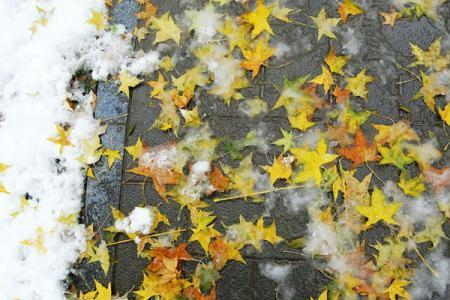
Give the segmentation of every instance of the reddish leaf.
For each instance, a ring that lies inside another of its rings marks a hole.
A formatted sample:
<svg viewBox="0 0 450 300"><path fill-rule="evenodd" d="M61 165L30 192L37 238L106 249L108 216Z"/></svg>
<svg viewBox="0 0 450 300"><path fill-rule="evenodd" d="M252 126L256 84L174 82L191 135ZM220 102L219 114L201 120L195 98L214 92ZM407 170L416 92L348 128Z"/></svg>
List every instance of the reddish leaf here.
<svg viewBox="0 0 450 300"><path fill-rule="evenodd" d="M337 150L338 153L348 159L353 161L352 169L364 162L371 161L376 161L380 160L377 148L375 144L369 144L366 139L361 129L359 128L356 133L354 141L354 145L350 147L346 147L338 149Z"/></svg>

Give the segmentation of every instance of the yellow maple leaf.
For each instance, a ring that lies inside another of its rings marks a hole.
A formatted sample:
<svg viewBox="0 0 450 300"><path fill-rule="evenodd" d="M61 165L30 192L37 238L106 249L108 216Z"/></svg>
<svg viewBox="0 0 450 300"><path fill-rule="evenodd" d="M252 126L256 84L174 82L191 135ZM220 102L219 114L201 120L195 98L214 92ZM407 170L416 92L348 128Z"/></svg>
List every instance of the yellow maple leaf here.
<svg viewBox="0 0 450 300"><path fill-rule="evenodd" d="M333 31L336 29L337 25L340 21L340 19L338 18L327 18L325 10L323 6L322 8L316 17L310 16L310 17L316 25L318 29L318 41L324 35L330 38L335 39L336 37Z"/></svg>
<svg viewBox="0 0 450 300"><path fill-rule="evenodd" d="M151 29L157 30L154 42L153 43L154 45L160 42L163 42L171 39L175 41L178 46L180 41L182 31L174 22L169 12L168 12L158 18L154 17L152 21Z"/></svg>
<svg viewBox="0 0 450 300"><path fill-rule="evenodd" d="M150 81L146 84L153 88L151 93L150 96L151 97L157 96L163 92L166 85L167 85L167 80L166 82L163 76L159 71L158 74L158 79L155 81Z"/></svg>
<svg viewBox="0 0 450 300"><path fill-rule="evenodd" d="M448 93L449 89L444 80L443 73L439 72L427 74L421 70L422 86L414 97L414 99L418 99L422 97L424 102L431 111L435 112L435 97L440 95L444 95Z"/></svg>
<svg viewBox="0 0 450 300"><path fill-rule="evenodd" d="M422 17L420 16L425 15L428 17L433 20L437 20L438 16L437 10L440 5L448 1L446 0L410 0L407 2L413 3L414 5L415 13L418 17Z"/></svg>
<svg viewBox="0 0 450 300"><path fill-rule="evenodd" d="M242 249L245 245L249 244L254 246L256 250L261 251L261 243L264 239L272 244L278 243L284 239L276 235L276 227L274 222L269 227L264 227L264 222L263 218L258 219L257 224L252 224L254 223L250 221L246 221L241 215L239 224L234 224L227 227L227 231L226 240L232 244L238 249Z"/></svg>
<svg viewBox="0 0 450 300"><path fill-rule="evenodd" d="M326 67L322 65L321 67L322 69L322 73L311 80L310 81L310 82L318 84L323 85L323 87L326 94L330 89L331 87L334 83L334 79L330 71Z"/></svg>
<svg viewBox="0 0 450 300"><path fill-rule="evenodd" d="M351 0L344 0L338 9L338 13L339 13L343 22L344 23L345 23L349 15L358 15L364 13L364 11L357 5Z"/></svg>
<svg viewBox="0 0 450 300"><path fill-rule="evenodd" d="M149 27L149 26L151 23L153 18L157 11L157 7L152 4L151 2L147 1L146 1L143 3L140 4L144 4L142 10L136 14L137 18L141 20L145 20L145 27Z"/></svg>
<svg viewBox="0 0 450 300"><path fill-rule="evenodd" d="M91 178L95 180L96 179L95 174L91 166L88 166L87 170L86 171L86 176Z"/></svg>
<svg viewBox="0 0 450 300"><path fill-rule="evenodd" d="M108 148L106 148L102 154L102 156L106 156L107 158L108 166L110 169L116 160L122 160L122 158L119 150L112 150Z"/></svg>
<svg viewBox="0 0 450 300"><path fill-rule="evenodd" d="M384 17L383 25L389 25L393 27L396 21L400 18L401 18L402 14L398 12L392 7L391 8L389 12L380 12L380 15Z"/></svg>
<svg viewBox="0 0 450 300"><path fill-rule="evenodd" d="M322 177L321 170L321 165L334 161L339 155L331 154L327 154L327 146L323 137L322 137L317 146L315 150L310 150L307 146L303 148L293 148L290 150L295 157L297 161L303 165L303 169L298 173L294 179L294 183L302 182L306 182L313 179L315 183L318 187L320 185Z"/></svg>
<svg viewBox="0 0 450 300"><path fill-rule="evenodd" d="M106 245L105 241L102 240L99 245L98 247L94 245L92 249L93 253L90 257L89 262L89 263L98 262L100 262L100 264L105 275L107 274L110 266L110 258L108 249Z"/></svg>
<svg viewBox="0 0 450 300"><path fill-rule="evenodd" d="M328 290L324 290L319 296L317 299L318 300L328 300ZM312 298L311 298L312 300L314 299Z"/></svg>
<svg viewBox="0 0 450 300"><path fill-rule="evenodd" d="M125 147L126 151L131 155L132 155L133 161L142 156L143 152L143 144L141 140L140 136L139 136L135 144L136 145Z"/></svg>
<svg viewBox="0 0 450 300"><path fill-rule="evenodd" d="M284 130L283 128L280 128L281 132L283 137L273 142L272 144L279 146L283 146L283 152L281 153L284 153L294 147L295 145L293 141L293 135L292 131L289 132Z"/></svg>
<svg viewBox="0 0 450 300"><path fill-rule="evenodd" d="M275 49L270 47L268 43L268 39L263 37L257 40L251 49L243 50L243 54L246 60L240 64L244 69L252 71L252 78L255 78L259 72L261 65L267 60L274 55Z"/></svg>
<svg viewBox="0 0 450 300"><path fill-rule="evenodd" d="M304 131L308 130L308 129L316 124L316 123L311 121L312 116L314 112L314 108L310 106L306 106L303 110L300 110L297 114L293 115L288 114L288 120L292 128L295 128Z"/></svg>
<svg viewBox="0 0 450 300"><path fill-rule="evenodd" d="M371 181L372 175L371 173L364 177L362 181L360 181L354 177L355 170L351 171L343 171L342 173L344 181L344 197L345 201L353 205L358 204L362 204L367 205L370 200L370 196L368 190Z"/></svg>
<svg viewBox="0 0 450 300"><path fill-rule="evenodd" d="M376 187L372 193L370 206L363 206L359 205L355 207L357 211L368 219L365 224L365 228L367 228L381 220L383 220L390 224L396 225L398 223L392 218L395 214L402 205L402 202L395 202L387 204L385 202L385 197L382 191L377 188Z"/></svg>
<svg viewBox="0 0 450 300"><path fill-rule="evenodd" d="M423 50L418 46L412 43L410 43L411 50L417 60L409 65L414 66L422 65L436 71L440 71L446 68L450 63L450 53L446 56L441 56L441 38L437 38L430 46L427 50Z"/></svg>
<svg viewBox="0 0 450 300"><path fill-rule="evenodd" d="M332 182L332 187L333 197L334 201L336 201L339 193L340 191L343 192L345 191L345 183L342 177L338 173L336 165L332 165L331 167L326 169L328 173L326 173L329 177L330 178L330 182Z"/></svg>
<svg viewBox="0 0 450 300"><path fill-rule="evenodd" d="M442 226L446 221L446 219L438 217L431 217L426 220L425 229L422 230L416 233L414 240L418 243L432 242L433 248L437 247L439 243L442 238L447 239L447 237L444 231Z"/></svg>
<svg viewBox="0 0 450 300"><path fill-rule="evenodd" d="M139 42L145 39L147 34L150 32L145 28L147 27L135 27L133 33L134 37L135 35L138 41Z"/></svg>
<svg viewBox="0 0 450 300"><path fill-rule="evenodd" d="M345 75L343 69L347 63L350 57L348 56L343 56L345 55L340 56L336 55L335 50L334 48L331 48L330 51L325 58L325 62L329 67L331 72L341 75Z"/></svg>
<svg viewBox="0 0 450 300"><path fill-rule="evenodd" d="M213 228L215 224L212 224L203 229L195 228L191 229L193 233L190 238L189 241L198 241L203 249L204 249L205 253L208 253L208 247L212 238L220 236L219 232Z"/></svg>
<svg viewBox="0 0 450 300"><path fill-rule="evenodd" d="M258 36L261 32L265 31L271 34L274 34L267 20L272 10L272 7L265 7L263 0L257 0L257 2L255 10L244 15L241 17L249 23L253 25L253 28L251 34L252 39Z"/></svg>
<svg viewBox="0 0 450 300"><path fill-rule="evenodd" d="M135 87L143 81L144 80L139 79L135 76L132 76L129 72L125 71L122 71L119 75L119 79L121 83L119 87L119 92L123 92L129 99L129 88L131 87Z"/></svg>
<svg viewBox="0 0 450 300"><path fill-rule="evenodd" d="M198 105L191 110L183 109L179 109L180 112L185 121L184 127L198 127L202 126L202 121L199 116Z"/></svg>
<svg viewBox="0 0 450 300"><path fill-rule="evenodd" d="M286 7L282 7L280 3L280 1L276 1L272 4L272 8L271 15L280 20L288 23L292 22L289 18L289 14L294 10Z"/></svg>
<svg viewBox="0 0 450 300"><path fill-rule="evenodd" d="M2 163L0 163L0 173L4 172L4 171L10 167L9 165Z"/></svg>
<svg viewBox="0 0 450 300"><path fill-rule="evenodd" d="M443 121L449 126L450 126L450 103L449 103L444 107L443 111L441 108L438 108L438 112Z"/></svg>
<svg viewBox="0 0 450 300"><path fill-rule="evenodd" d="M157 290L158 285L157 276L149 276L145 273L144 276L142 284L141 289L134 292L135 294L139 296L143 299L150 299L151 297L160 295L160 294Z"/></svg>
<svg viewBox="0 0 450 300"><path fill-rule="evenodd" d="M397 141L401 139L407 141L414 141L418 142L420 139L415 130L410 127L408 122L404 120L401 120L391 125L373 124L372 125L378 132L374 138L375 143L382 145L387 142L390 146L396 145Z"/></svg>
<svg viewBox="0 0 450 300"><path fill-rule="evenodd" d="M354 77L348 78L347 83L346 89L350 91L353 95L360 97L367 101L367 97L368 93L366 86L366 85L374 80L373 76L367 75L366 74L366 69L364 68Z"/></svg>
<svg viewBox="0 0 450 300"><path fill-rule="evenodd" d="M408 293L404 288L406 286L410 284L410 282L405 280L395 279L388 288L383 291L384 293L388 293L389 295L389 299L392 300L396 300L397 296L402 297L408 299L410 297Z"/></svg>
<svg viewBox="0 0 450 300"><path fill-rule="evenodd" d="M253 189L256 182L255 173L253 169L252 156L251 154L243 159L240 163L239 167L236 169L232 169L227 166L223 166L224 172L230 177L231 181L231 188L239 190L244 197L244 198L248 195L254 193Z"/></svg>
<svg viewBox="0 0 450 300"><path fill-rule="evenodd" d="M94 279L97 295L96 294L95 300L111 300L112 296L111 284L109 281L108 286L109 287L105 287L95 279Z"/></svg>
<svg viewBox="0 0 450 300"><path fill-rule="evenodd" d="M214 223L210 224L214 221L215 217L211 213L199 210L192 208L191 211L191 220L195 227L191 228L192 234L189 241L198 241L206 253L208 253L208 249L210 242L212 238L220 236L220 233L214 229Z"/></svg>
<svg viewBox="0 0 450 300"><path fill-rule="evenodd" d="M163 131L167 131L172 129L176 135L178 131L180 123L180 118L177 112L177 108L172 98L172 94L173 90L171 91L166 91L158 96L161 101L160 105L161 109L160 113L150 128L158 128Z"/></svg>
<svg viewBox="0 0 450 300"><path fill-rule="evenodd" d="M4 172L6 169L10 167L11 166L1 163L0 164L0 173ZM2 183L0 181L0 193L7 193L8 195L8 192Z"/></svg>
<svg viewBox="0 0 450 300"><path fill-rule="evenodd" d="M233 51L236 46L243 50L249 47L249 38L248 34L250 25L248 24L237 24L231 17L227 16L223 24L222 28L219 29L220 32L227 37L230 51Z"/></svg>
<svg viewBox="0 0 450 300"><path fill-rule="evenodd" d="M405 194L409 196L416 197L420 196L426 189L426 187L423 183L424 177L423 179L423 175L420 175L414 178L409 178L404 171L400 174L400 178L398 184Z"/></svg>
<svg viewBox="0 0 450 300"><path fill-rule="evenodd" d="M94 138L90 138L84 139L82 141L82 145L83 153L76 159L79 161L86 164L92 164L96 162L100 159L103 149L101 149L102 145L99 137L97 136L92 137Z"/></svg>
<svg viewBox="0 0 450 300"><path fill-rule="evenodd" d="M98 32L104 30L106 25L106 19L103 13L101 13L95 10L91 10L91 18L86 22L95 26Z"/></svg>
<svg viewBox="0 0 450 300"><path fill-rule="evenodd" d="M59 146L59 153L62 154L64 147L70 146L74 146L73 145L69 140L69 138L71 131L70 127L67 131L62 126L58 125L56 125L57 133L58 133L58 137L57 138L51 137L46 139L54 144L58 144Z"/></svg>
<svg viewBox="0 0 450 300"><path fill-rule="evenodd" d="M44 233L44 229L40 226L36 229L37 236L35 240L27 240L21 241L21 243L22 245L35 247L38 252L42 254L43 254L47 253L47 249L45 246Z"/></svg>
<svg viewBox="0 0 450 300"><path fill-rule="evenodd" d="M269 173L272 186L278 179L285 179L289 181L290 178L292 174L292 163L294 159L294 157L290 156L284 157L280 155L278 158L274 159L274 162L272 166L262 166L262 167L265 171Z"/></svg>
<svg viewBox="0 0 450 300"><path fill-rule="evenodd" d="M167 72L172 71L174 69L174 65L170 56L164 56L166 57L162 58L159 65L160 67L161 68Z"/></svg>

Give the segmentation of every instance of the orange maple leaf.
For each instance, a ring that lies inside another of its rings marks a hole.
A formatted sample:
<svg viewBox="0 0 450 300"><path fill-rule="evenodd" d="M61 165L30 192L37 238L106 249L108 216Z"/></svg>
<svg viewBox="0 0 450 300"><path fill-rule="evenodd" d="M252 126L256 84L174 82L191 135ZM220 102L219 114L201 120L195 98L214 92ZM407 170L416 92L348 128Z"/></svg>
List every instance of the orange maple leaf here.
<svg viewBox="0 0 450 300"><path fill-rule="evenodd" d="M215 287L212 287L209 295L203 295L200 290L193 287L194 286L190 286L183 290L183 296L187 298L189 300L215 300L216 298L216 294Z"/></svg>
<svg viewBox="0 0 450 300"><path fill-rule="evenodd" d="M259 38L256 44L252 49L247 49L242 52L246 60L240 64L244 69L252 71L252 78L255 78L259 72L261 65L268 59L273 56L275 52L275 48L270 48L268 44L267 38Z"/></svg>
<svg viewBox="0 0 450 300"><path fill-rule="evenodd" d="M338 153L353 162L352 169L364 162L371 161L376 161L380 160L377 148L375 144L369 144L362 131L359 127L355 136L355 137L353 146L337 149Z"/></svg>
<svg viewBox="0 0 450 300"><path fill-rule="evenodd" d="M216 191L223 192L228 188L230 181L217 166L213 166L211 171L209 174L209 178L211 183L214 187Z"/></svg>
<svg viewBox="0 0 450 300"><path fill-rule="evenodd" d="M345 89L342 89L338 86L337 86L333 89L332 93L334 97L335 96L336 103L345 103L349 100L350 96L350 91L344 88Z"/></svg>
<svg viewBox="0 0 450 300"><path fill-rule="evenodd" d="M152 178L155 189L164 200L167 198L165 185L174 185L178 183L180 178L182 175L174 170L170 163L166 164L161 164L162 155L168 155L164 153L176 152L176 144L174 140L154 147L150 147L144 143L142 152L138 159L138 166L126 171L139 175Z"/></svg>
<svg viewBox="0 0 450 300"><path fill-rule="evenodd" d="M208 250L213 262L214 266L216 270L221 270L226 264L229 260L233 260L240 261L245 263L238 249L236 249L233 245L226 241L224 241L222 237L219 237L209 244Z"/></svg>
<svg viewBox="0 0 450 300"><path fill-rule="evenodd" d="M154 258L146 268L151 272L157 272L165 267L164 263L164 259L166 259L189 260L193 257L188 253L186 249L187 245L186 243L181 243L176 247L170 248L160 247L150 250L148 254Z"/></svg>

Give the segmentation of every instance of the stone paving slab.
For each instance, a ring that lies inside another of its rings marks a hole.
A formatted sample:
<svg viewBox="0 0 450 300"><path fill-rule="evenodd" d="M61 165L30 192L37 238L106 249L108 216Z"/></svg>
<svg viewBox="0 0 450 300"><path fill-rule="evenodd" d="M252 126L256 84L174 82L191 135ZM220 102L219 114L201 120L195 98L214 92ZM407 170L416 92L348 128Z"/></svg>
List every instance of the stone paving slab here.
<svg viewBox="0 0 450 300"><path fill-rule="evenodd" d="M373 115L363 127L365 133L370 137L376 133L370 124L389 124L388 120L380 115L396 120L408 118L421 137L426 137L431 130L443 148L447 140L441 122L435 115L431 114L421 100L411 101L419 87L417 82L397 83L411 78L410 74L388 63L394 61L405 67L413 61L408 42L413 42L425 49L442 32L425 17L413 22L400 19L394 27L382 26L380 16L362 15L348 21L346 27L355 29L358 37L362 39L362 49L348 64L349 72L355 74L367 66L368 73L377 76L377 80L369 85L369 99L379 99L368 103L357 99L352 99L352 104L361 109L377 111L379 115ZM329 279L315 268L312 262L299 255L282 252L287 249L283 244L275 247L264 245L264 252L258 252L247 246L242 252L248 264L229 262L222 272L217 288L217 299L277 299L277 284L260 274L260 265L265 261L290 262L295 269L289 281L289 287L297 291L295 299L307 299L311 296L316 297L323 286ZM270 24L277 36L272 39L291 46L293 54L271 63L261 71L252 87L244 90L243 94L248 98L259 96L272 107L279 95L270 82L281 88L285 75L291 80L308 74L317 75L324 58L332 46L339 52L343 51L342 39L334 40L323 38L318 42L316 30L275 21ZM123 95L117 95L117 86L110 83L99 84L96 116L106 119L112 119L128 113L128 118L112 121L102 142L114 149L121 149L121 145L133 145L139 136L149 145L156 145L175 139L175 135L149 128L160 112L157 102L149 99L150 88L144 84L132 90L129 102ZM124 171L132 166L131 156L124 154L123 163L116 163L111 171L107 173L104 158L96 168L97 181L88 180L86 199L85 220L86 224L109 224L112 219L108 218L110 204L126 213L141 204L157 205L172 220L178 220L178 205L166 205L150 184L145 184L145 192L141 187L142 179ZM195 98L203 115L216 136L228 136L232 138L242 138L251 130L258 127L264 128L264 134L270 142L280 137L280 128L289 129L284 109L274 110L263 116L248 120L239 110L239 103L234 101L229 106L200 89ZM113 290L122 294L139 285L142 279L142 270L147 262L137 257L134 245L123 244L113 248L114 263L111 271L105 280L113 282ZM273 195L276 204L270 214L277 222L278 234L288 239L301 236L305 233L309 215L304 211L288 215L282 203L283 194ZM237 223L240 214L248 220L255 220L266 212L264 205L238 200L211 205L209 209L218 216L218 221L227 224ZM114 8L112 14L114 22L123 24L129 29L135 28L136 20L133 16L138 8L133 0L125 0ZM287 1L287 7L301 8L309 15L316 15L324 5L329 12L337 10L338 1L293 1ZM185 8L186 3L173 0L154 0L160 12L170 11L176 21ZM254 165L267 165L278 152L276 147L271 145L267 153L254 153ZM385 226L374 226L371 230L365 231L362 235L370 245L388 232ZM397 180L400 172L395 168L371 166L382 180ZM150 33L144 41L136 44L136 49L153 50L154 33ZM179 216L179 223L173 225L189 230L190 224L187 212L183 210ZM367 1L385 12L390 8L386 1ZM177 65L177 70L181 73L193 64L187 58ZM189 249L200 256L203 252L198 245L190 244ZM316 115L314 119L320 128L326 120L324 116ZM368 170L359 168L356 176L361 178L368 174ZM87 265L87 280L97 272ZM297 21L308 22L306 14L296 16ZM187 241L190 235L186 232L181 235L181 241ZM176 54L183 58L183 49L174 49ZM236 4L235 14L242 14L241 7ZM400 105L408 107L410 113L403 111ZM275 66L293 61L281 68ZM448 20L445 29L450 32ZM450 16L450 3L446 14ZM239 162L226 161L235 165ZM202 0L198 5L202 8Z"/></svg>

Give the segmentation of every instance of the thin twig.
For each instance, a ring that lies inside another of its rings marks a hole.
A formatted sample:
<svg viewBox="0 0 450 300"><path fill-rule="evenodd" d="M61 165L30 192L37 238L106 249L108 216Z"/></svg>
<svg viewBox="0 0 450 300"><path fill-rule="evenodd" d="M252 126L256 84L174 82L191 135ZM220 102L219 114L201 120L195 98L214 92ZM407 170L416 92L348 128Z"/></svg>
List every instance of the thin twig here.
<svg viewBox="0 0 450 300"><path fill-rule="evenodd" d="M370 171L378 180L384 184L386 183L374 172L374 171L368 164L366 161L365 164L366 166Z"/></svg>
<svg viewBox="0 0 450 300"><path fill-rule="evenodd" d="M416 246L413 246L414 249L417 254L433 275L433 276L438 277L439 275L439 273L432 268L429 264L424 258L419 251Z"/></svg>
<svg viewBox="0 0 450 300"><path fill-rule="evenodd" d="M101 230L103 226L112 214L112 209L109 214L108 214L104 220L98 228L96 232L93 234L94 236Z"/></svg>
<svg viewBox="0 0 450 300"><path fill-rule="evenodd" d="M404 84L409 82L419 80L417 78L413 78L411 79L397 82L398 85Z"/></svg>
<svg viewBox="0 0 450 300"><path fill-rule="evenodd" d="M382 118L386 119L392 122L392 124L395 124L395 121L391 118L378 113L379 112L373 112L373 115L375 115Z"/></svg>
<svg viewBox="0 0 450 300"><path fill-rule="evenodd" d="M397 63L395 63L397 67L411 74L422 83L422 80L419 75L418 75L412 71L404 67Z"/></svg>
<svg viewBox="0 0 450 300"><path fill-rule="evenodd" d="M155 237L168 234L180 232L186 231L186 229L177 229L179 230L172 231L168 231L160 233L153 234L149 235L139 236L140 239L150 237ZM116 245L129 242L134 241L134 239L124 239L126 240L121 240L119 241L106 244L107 247Z"/></svg>
<svg viewBox="0 0 450 300"><path fill-rule="evenodd" d="M241 198L245 198L255 196L261 195L274 192L283 190L294 189L304 187L306 187L306 185L295 185L293 186L289 186L278 188L271 189L253 193L248 194L244 195L240 195L232 196L221 198L217 198L212 201L215 202L215 203L224 201L237 199Z"/></svg>
<svg viewBox="0 0 450 300"><path fill-rule="evenodd" d="M102 120L102 122L108 122L116 119L123 118L128 116L128 114L124 114L122 115L118 115L120 116L113 117L106 119Z"/></svg>
<svg viewBox="0 0 450 300"><path fill-rule="evenodd" d="M293 60L292 60L288 62L283 64L272 66L270 66L266 64L264 64L265 67L273 69L280 68L284 67L294 62Z"/></svg>
<svg viewBox="0 0 450 300"><path fill-rule="evenodd" d="M271 85L280 95L281 93L281 91L279 87L275 84L271 82L263 81L258 83L262 84L266 84Z"/></svg>
<svg viewBox="0 0 450 300"><path fill-rule="evenodd" d="M299 21L296 21L292 20L292 23L298 25L307 27L317 29L317 27L312 25L307 24Z"/></svg>

